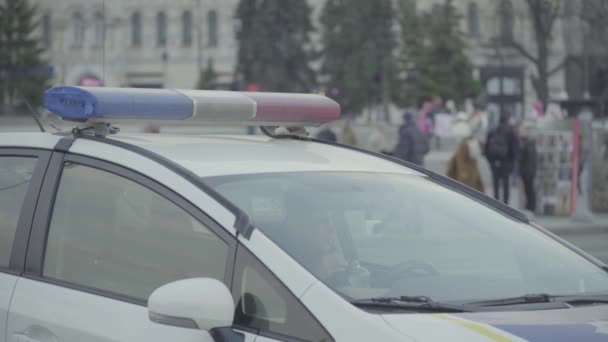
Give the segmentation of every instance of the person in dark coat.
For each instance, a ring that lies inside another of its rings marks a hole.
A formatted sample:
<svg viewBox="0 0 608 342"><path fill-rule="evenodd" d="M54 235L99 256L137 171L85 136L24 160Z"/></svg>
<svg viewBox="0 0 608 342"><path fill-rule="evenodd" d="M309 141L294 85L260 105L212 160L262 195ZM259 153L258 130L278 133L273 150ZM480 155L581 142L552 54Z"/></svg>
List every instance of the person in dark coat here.
<svg viewBox="0 0 608 342"><path fill-rule="evenodd" d="M419 130L416 124L412 112L406 112L403 116L403 123L399 130L399 140L392 155L403 160L419 165L423 166L424 157L429 151L429 144L427 136Z"/></svg>
<svg viewBox="0 0 608 342"><path fill-rule="evenodd" d="M513 170L518 151L518 140L514 129L509 123L510 116L503 112L500 117L499 126L489 132L484 149L484 153L489 162L492 173L494 192L494 196L497 200L501 200L499 192L501 185L503 189L502 201L506 204L509 204L510 176Z"/></svg>
<svg viewBox="0 0 608 342"><path fill-rule="evenodd" d="M316 138L320 140L323 140L331 142L337 142L337 137L336 135L330 127L326 126L325 126L317 133Z"/></svg>
<svg viewBox="0 0 608 342"><path fill-rule="evenodd" d="M536 174L537 164L537 156L536 143L533 137L531 137L525 132L522 136L520 153L519 158L520 175L523 183L526 200L526 209L534 214L536 207L536 194L534 186L534 182Z"/></svg>

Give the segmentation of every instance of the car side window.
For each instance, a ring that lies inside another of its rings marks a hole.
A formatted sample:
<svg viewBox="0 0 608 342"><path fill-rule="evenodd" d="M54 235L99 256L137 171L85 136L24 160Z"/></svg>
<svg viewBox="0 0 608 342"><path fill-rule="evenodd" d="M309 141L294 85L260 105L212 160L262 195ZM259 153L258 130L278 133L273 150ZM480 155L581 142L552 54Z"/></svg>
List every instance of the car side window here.
<svg viewBox="0 0 608 342"><path fill-rule="evenodd" d="M233 294L236 304L234 324L238 327L253 330L262 335L278 338L285 337L308 341L334 341L321 325L294 295L255 257L243 247L239 245L237 252L235 271L235 280L233 284Z"/></svg>
<svg viewBox="0 0 608 342"><path fill-rule="evenodd" d="M37 158L33 157L24 157L0 156L0 267L8 267L12 251L13 243L21 210L34 170L36 166Z"/></svg>
<svg viewBox="0 0 608 342"><path fill-rule="evenodd" d="M56 196L49 231L42 276L105 291L145 301L155 289L165 284L176 280L195 277L209 277L224 281L229 245L183 209L159 194L131 180L108 172L74 163L65 163Z"/></svg>

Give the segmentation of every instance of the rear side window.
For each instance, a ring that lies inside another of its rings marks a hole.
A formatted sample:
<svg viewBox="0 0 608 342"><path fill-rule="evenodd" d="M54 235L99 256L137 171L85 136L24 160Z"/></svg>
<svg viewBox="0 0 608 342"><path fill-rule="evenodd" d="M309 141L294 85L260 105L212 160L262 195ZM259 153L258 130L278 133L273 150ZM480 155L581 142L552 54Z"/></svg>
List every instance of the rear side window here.
<svg viewBox="0 0 608 342"><path fill-rule="evenodd" d="M145 301L155 289L167 283L181 279L197 277L211 277L224 282L228 251L228 245L208 228L180 207L159 194L129 179L97 169L69 162L64 168L55 201L50 227L43 270L43 276L91 288L102 290Z"/></svg>
<svg viewBox="0 0 608 342"><path fill-rule="evenodd" d="M12 250L13 242L21 210L36 164L37 159L32 157L16 157L0 156L0 267L8 267Z"/></svg>

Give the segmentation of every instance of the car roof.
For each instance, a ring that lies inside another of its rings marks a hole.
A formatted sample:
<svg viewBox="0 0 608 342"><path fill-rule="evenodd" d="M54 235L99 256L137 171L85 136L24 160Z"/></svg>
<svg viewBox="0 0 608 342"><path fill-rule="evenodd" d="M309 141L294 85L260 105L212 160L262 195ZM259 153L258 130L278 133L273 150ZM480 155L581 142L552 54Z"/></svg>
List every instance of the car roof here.
<svg viewBox="0 0 608 342"><path fill-rule="evenodd" d="M15 147L25 148L42 149L52 149L61 138L61 136L48 133L32 132L14 132L6 133L2 132L0 135L0 148Z"/></svg>
<svg viewBox="0 0 608 342"><path fill-rule="evenodd" d="M244 135L186 135L140 134L122 136L118 134L110 138L149 150L173 161L190 170L201 177L228 175L286 172L302 172L306 171L394 173L422 175L415 171L388 160L349 149L317 142L292 139L276 139L264 136Z"/></svg>
<svg viewBox="0 0 608 342"><path fill-rule="evenodd" d="M118 133L107 139L137 146L160 155L188 169L201 177L208 177L228 175L288 172L352 172L397 173L415 175L423 175L416 171L382 158L343 147L317 142L292 139L276 139L264 136L248 135L187 135ZM47 133L0 133L0 147L52 148L63 136Z"/></svg>
<svg viewBox="0 0 608 342"><path fill-rule="evenodd" d="M264 173L291 172L358 172L403 174L428 177L433 181L462 192L499 210L525 223L529 223L528 218L520 212L500 202L493 200L462 184L445 177L412 169L386 158L354 150L345 146L295 139L275 139L263 136L193 135L141 134L117 134L108 139L109 144L114 140L127 145L131 145L150 151L186 168L201 177ZM65 135L23 132L19 133L0 133L0 148L26 148L53 149ZM80 152L86 151L89 156L105 155L105 160L112 161L110 150L104 150L104 139L89 140L77 139L71 147L80 146Z"/></svg>

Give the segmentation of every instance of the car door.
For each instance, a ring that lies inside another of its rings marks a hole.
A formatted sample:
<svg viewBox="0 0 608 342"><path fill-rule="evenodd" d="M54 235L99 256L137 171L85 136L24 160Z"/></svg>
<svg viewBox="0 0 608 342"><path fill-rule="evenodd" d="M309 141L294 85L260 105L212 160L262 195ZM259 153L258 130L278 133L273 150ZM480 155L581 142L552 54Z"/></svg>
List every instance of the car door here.
<svg viewBox="0 0 608 342"><path fill-rule="evenodd" d="M31 224L36 201L50 152L35 150L0 148L0 342L4 342L6 335L6 324L11 300L18 277L23 268L23 262L25 258L25 238Z"/></svg>
<svg viewBox="0 0 608 342"><path fill-rule="evenodd" d="M213 341L207 332L152 323L148 318L146 301L151 292L160 286L175 280L196 277L210 277L220 280L230 287L236 244L234 238L203 213L178 195L156 182L137 173L106 162L84 157L54 153L42 190L40 202L53 204L37 208L30 241L24 278L19 280L14 293L8 321L8 330L11 341L59 341L63 342L94 341ZM247 332L246 341L254 341L255 335Z"/></svg>

